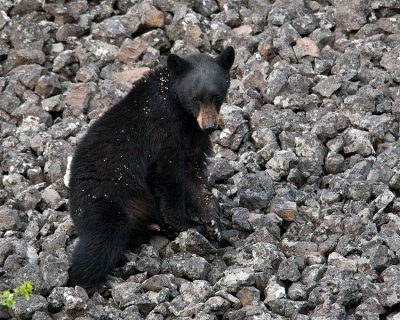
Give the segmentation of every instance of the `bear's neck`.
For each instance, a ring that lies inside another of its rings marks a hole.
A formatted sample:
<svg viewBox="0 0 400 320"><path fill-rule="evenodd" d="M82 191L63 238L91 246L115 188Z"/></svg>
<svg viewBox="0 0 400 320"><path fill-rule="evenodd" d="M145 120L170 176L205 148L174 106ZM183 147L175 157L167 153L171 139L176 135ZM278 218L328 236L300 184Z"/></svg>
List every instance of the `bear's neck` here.
<svg viewBox="0 0 400 320"><path fill-rule="evenodd" d="M159 116L165 116L165 112L168 113L178 118L180 122L190 122L194 119L192 115L188 113L186 108L181 103L177 96L173 82L166 66L160 66L150 71L142 78L135 83L133 89L130 94L134 100L139 93L148 90L149 86L153 89L150 90L151 94L159 95L162 104L163 102L167 108L151 108L154 112L157 110L164 114Z"/></svg>
<svg viewBox="0 0 400 320"><path fill-rule="evenodd" d="M160 91L164 93L169 101L170 107L174 109L174 112L178 112L181 114L181 118L189 118L193 117L187 111L183 104L179 100L173 80L166 66L160 66L154 70L154 76L156 77L156 81L158 82L160 87Z"/></svg>

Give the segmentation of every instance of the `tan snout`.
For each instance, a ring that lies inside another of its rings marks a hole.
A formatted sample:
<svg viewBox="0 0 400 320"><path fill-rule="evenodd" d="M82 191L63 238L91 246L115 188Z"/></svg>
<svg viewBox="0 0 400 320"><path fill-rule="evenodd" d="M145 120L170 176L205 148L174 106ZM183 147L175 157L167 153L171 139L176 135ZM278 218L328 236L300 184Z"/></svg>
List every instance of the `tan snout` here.
<svg viewBox="0 0 400 320"><path fill-rule="evenodd" d="M197 121L201 129L207 132L210 132L216 130L218 125L218 120L219 116L217 111L215 107L212 105L202 105L201 104L199 113L197 117Z"/></svg>

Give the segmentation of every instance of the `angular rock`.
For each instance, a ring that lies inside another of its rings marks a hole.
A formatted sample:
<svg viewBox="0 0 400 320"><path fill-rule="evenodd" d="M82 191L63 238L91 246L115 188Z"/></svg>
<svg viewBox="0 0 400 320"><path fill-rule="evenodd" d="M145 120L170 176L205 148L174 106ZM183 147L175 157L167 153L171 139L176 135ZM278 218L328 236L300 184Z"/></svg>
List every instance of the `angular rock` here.
<svg viewBox="0 0 400 320"><path fill-rule="evenodd" d="M135 39L133 40L129 39L125 39L120 48L116 56L116 61L119 62L127 64L137 62L139 59L144 53L148 47L148 44L143 41L140 39Z"/></svg>
<svg viewBox="0 0 400 320"><path fill-rule="evenodd" d="M182 232L179 235L171 244L172 248L176 248L177 251L184 252L189 252L203 257L209 255L215 254L216 248L202 235L193 229L189 229L188 231Z"/></svg>
<svg viewBox="0 0 400 320"><path fill-rule="evenodd" d="M275 197L272 201L270 206L270 210L271 212L276 214L284 220L287 221L295 221L298 213L297 205L296 202L286 200L286 199L279 197Z"/></svg>
<svg viewBox="0 0 400 320"><path fill-rule="evenodd" d="M282 261L279 266L278 273L278 278L283 281L288 281L295 282L299 280L301 276L301 274L296 263L293 259L285 259L287 260L282 260Z"/></svg>
<svg viewBox="0 0 400 320"><path fill-rule="evenodd" d="M235 184L238 188L238 192L239 202L241 206L246 207L250 210L262 209L268 206L272 198L274 191L274 187L273 182L271 178L268 173L264 172L258 172L254 174L252 173L241 176Z"/></svg>
<svg viewBox="0 0 400 320"><path fill-rule="evenodd" d="M319 49L317 45L316 45L314 41L308 38L302 38L297 40L296 45L294 48L294 51L298 59L307 56L315 57L319 57Z"/></svg>
<svg viewBox="0 0 400 320"><path fill-rule="evenodd" d="M374 148L370 140L370 136L368 132L357 129L352 128L348 128L343 132L344 142L345 143L344 150L345 154L352 153L358 153L364 156L368 156L375 153Z"/></svg>
<svg viewBox="0 0 400 320"><path fill-rule="evenodd" d="M162 289L164 288L168 288L172 290L176 290L177 286L173 283L174 277L170 274L162 274L158 275L155 275L149 278L145 281L143 282L142 287L145 291L151 291L158 292Z"/></svg>
<svg viewBox="0 0 400 320"><path fill-rule="evenodd" d="M366 17L369 11L369 7L364 1L360 0L353 0L349 1L341 0L335 0L336 13L335 15L337 27L345 31L359 30L367 22Z"/></svg>
<svg viewBox="0 0 400 320"><path fill-rule="evenodd" d="M138 300L142 294L140 291L140 285L135 283L129 282L125 282L127 283L122 283L118 285L113 288L111 293L114 301L118 306L124 308L133 304L135 300Z"/></svg>
<svg viewBox="0 0 400 320"><path fill-rule="evenodd" d="M271 176L275 180L279 180L283 177L287 176L291 169L295 167L298 161L298 158L294 152L290 150L279 150L274 153L272 159L269 160L266 165L267 167L267 171Z"/></svg>
<svg viewBox="0 0 400 320"><path fill-rule="evenodd" d="M238 149L245 135L247 134L248 130L247 120L245 120L242 109L238 107L233 105L223 104L220 111L220 124L222 128L222 131L219 135L217 142L218 143L235 151Z"/></svg>
<svg viewBox="0 0 400 320"><path fill-rule="evenodd" d="M257 289L253 287L243 287L237 294L237 296L240 300L241 305L245 307L245 306L250 305L258 305L260 302L260 291Z"/></svg>
<svg viewBox="0 0 400 320"><path fill-rule="evenodd" d="M238 291L241 287L246 286L252 286L255 280L254 275L255 274L248 269L242 268L230 268L224 271L224 276L214 285L218 288L223 289L229 292L234 292Z"/></svg>
<svg viewBox="0 0 400 320"><path fill-rule="evenodd" d="M18 230L21 226L21 221L17 211L10 208L6 206L0 206L0 231L14 230Z"/></svg>
<svg viewBox="0 0 400 320"><path fill-rule="evenodd" d="M48 304L45 298L39 295L35 294L30 294L29 297L29 301L24 299L25 298L17 298L12 308L13 313L20 319L31 319L33 315L36 311L47 311L47 308Z"/></svg>
<svg viewBox="0 0 400 320"><path fill-rule="evenodd" d="M68 280L68 272L69 264L66 258L58 258L49 254L40 254L40 268L42 275L43 279L47 284L49 286L53 287L57 286L58 287L65 286Z"/></svg>
<svg viewBox="0 0 400 320"><path fill-rule="evenodd" d="M204 280L210 270L210 265L204 258L197 256L193 254L185 253L179 253L166 259L162 262L161 271L165 273L165 272L169 272L178 277L182 277L183 276L193 280Z"/></svg>
<svg viewBox="0 0 400 320"><path fill-rule="evenodd" d="M395 15L389 18L384 18L378 19L377 23L378 27L386 32L391 33L397 33L400 27L400 15Z"/></svg>
<svg viewBox="0 0 400 320"><path fill-rule="evenodd" d="M197 303L204 302L211 296L212 292L212 288L210 284L206 281L204 280L195 280L192 282L186 282L181 285L179 290L184 301L192 304L193 303Z"/></svg>
<svg viewBox="0 0 400 320"><path fill-rule="evenodd" d="M272 301L274 301L278 299L286 298L285 288L278 284L275 277L272 277L268 282L268 283L264 291L265 298L264 303L268 303Z"/></svg>
<svg viewBox="0 0 400 320"><path fill-rule="evenodd" d="M88 107L90 101L94 95L97 90L97 86L93 83L79 83L75 84L71 84L66 96L65 97L64 102L67 106L71 107L74 115L78 116L86 111Z"/></svg>
<svg viewBox="0 0 400 320"><path fill-rule="evenodd" d="M329 97L342 86L342 82L340 78L340 77L333 75L335 76L330 76L325 78L318 82L316 86L312 88L313 92L320 94L320 95L325 97Z"/></svg>
<svg viewBox="0 0 400 320"><path fill-rule="evenodd" d="M99 40L115 45L119 46L124 40L126 38L139 29L140 24L140 20L138 16L134 15L123 15L121 16L116 16L106 19L99 23L92 26L92 34L94 39ZM105 48L111 48L111 46L105 46Z"/></svg>

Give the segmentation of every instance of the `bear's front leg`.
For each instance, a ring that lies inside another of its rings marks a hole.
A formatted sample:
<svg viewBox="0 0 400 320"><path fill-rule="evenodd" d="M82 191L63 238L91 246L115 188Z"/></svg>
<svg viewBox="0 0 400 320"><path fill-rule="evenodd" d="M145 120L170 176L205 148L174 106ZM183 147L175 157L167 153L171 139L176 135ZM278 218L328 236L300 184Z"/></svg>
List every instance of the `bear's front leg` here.
<svg viewBox="0 0 400 320"><path fill-rule="evenodd" d="M183 161L180 161L179 157L175 157L172 159L168 158L167 160L161 161L154 166L150 177L149 178L149 182L158 206L160 217L161 229L167 229L172 228L178 232L184 231L190 228L196 227L196 224L187 217L186 210L184 184L184 174Z"/></svg>
<svg viewBox="0 0 400 320"><path fill-rule="evenodd" d="M189 163L187 168L186 183L186 202L189 214L191 219L205 227L207 235L214 241L220 241L221 237L221 231L222 229L220 220L221 208L217 200L208 189L204 181L205 181L201 167L196 165L195 163Z"/></svg>

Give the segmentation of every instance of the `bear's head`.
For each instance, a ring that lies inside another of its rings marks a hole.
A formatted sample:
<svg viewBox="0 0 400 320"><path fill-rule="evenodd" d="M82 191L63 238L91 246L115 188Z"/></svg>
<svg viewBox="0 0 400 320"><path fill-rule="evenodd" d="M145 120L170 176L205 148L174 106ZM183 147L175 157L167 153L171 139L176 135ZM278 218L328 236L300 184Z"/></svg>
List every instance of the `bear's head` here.
<svg viewBox="0 0 400 320"><path fill-rule="evenodd" d="M217 128L219 111L227 93L230 83L230 77L229 72L234 60L234 49L228 46L221 54L214 58L205 54L199 54L193 55L183 58L173 54L169 55L167 61L167 67L170 74L171 88L182 106L187 112L195 117L201 129L207 132L211 132Z"/></svg>

